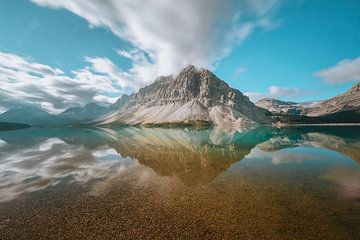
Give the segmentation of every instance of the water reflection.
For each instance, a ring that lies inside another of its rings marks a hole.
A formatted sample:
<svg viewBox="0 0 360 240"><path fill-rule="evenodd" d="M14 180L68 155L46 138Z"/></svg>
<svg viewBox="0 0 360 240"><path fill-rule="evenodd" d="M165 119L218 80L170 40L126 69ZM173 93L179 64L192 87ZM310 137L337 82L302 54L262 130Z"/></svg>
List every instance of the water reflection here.
<svg viewBox="0 0 360 240"><path fill-rule="evenodd" d="M278 129L278 134L274 136L264 143L260 143L258 147L266 151L275 151L286 148L290 148L300 146L307 146L319 148L323 148L336 151L350 157L360 163L360 128L348 126L338 127L314 126L312 127L291 127L280 129Z"/></svg>
<svg viewBox="0 0 360 240"><path fill-rule="evenodd" d="M264 166L271 164L276 169L283 165L293 169L305 167L312 177L322 179L337 185L345 195L354 198L360 197L360 174L359 164L354 161L360 162L360 128L345 127L337 128L328 127L316 128L280 128L260 127L252 129L235 130L218 128L200 129L170 129L127 127L115 129L41 129L33 128L8 132L0 132L0 201L6 201L14 199L24 193L33 192L53 186L63 181L82 183L87 183L93 180L104 181L127 172L144 171L144 166L154 171L159 176L164 176L181 180L187 186L192 187L211 183L230 168L241 168L246 165L252 166L255 172L263 174ZM245 158L244 164L236 164ZM314 163L309 171L309 162ZM280 176L287 175L283 172L279 172Z"/></svg>
<svg viewBox="0 0 360 240"><path fill-rule="evenodd" d="M22 193L37 191L57 184L61 181L68 178L73 181L84 183L94 179L105 178L118 173L124 169L136 163L131 158L123 158L113 149L107 145L106 136L101 137L100 132L92 130L48 129L29 129L29 130L7 133L2 133L1 136L7 144L0 147L0 201L10 200Z"/></svg>

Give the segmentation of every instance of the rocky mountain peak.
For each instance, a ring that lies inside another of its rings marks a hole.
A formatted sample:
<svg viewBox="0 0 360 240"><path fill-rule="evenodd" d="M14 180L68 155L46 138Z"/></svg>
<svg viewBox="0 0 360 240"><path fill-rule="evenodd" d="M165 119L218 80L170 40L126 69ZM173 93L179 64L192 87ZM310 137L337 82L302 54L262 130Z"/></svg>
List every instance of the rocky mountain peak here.
<svg viewBox="0 0 360 240"><path fill-rule="evenodd" d="M117 101L113 104L109 106L110 111L113 111L121 109L129 100L130 98L130 96L125 93L121 96L121 97L117 99Z"/></svg>
<svg viewBox="0 0 360 240"><path fill-rule="evenodd" d="M183 73L193 73L197 70L195 66L190 64L191 65L187 65L180 73L180 74Z"/></svg>
<svg viewBox="0 0 360 240"><path fill-rule="evenodd" d="M349 91L347 92L350 93L360 93L360 82L356 83L358 84L353 85Z"/></svg>
<svg viewBox="0 0 360 240"><path fill-rule="evenodd" d="M126 117L125 121L130 122L128 115L130 115L130 111L137 111L131 113L131 123L148 122L180 122L184 120L212 122L216 116L216 122L221 122L223 117L228 116L227 122L235 122L239 119L244 119L256 122L269 122L270 120L266 115L267 111L256 106L245 96L239 91L230 87L228 84L220 79L213 73L209 70L204 68L199 69L192 65L188 65L176 76L160 77L154 82L129 96L123 96L110 108L118 112L107 121L122 121ZM153 111L145 114L146 109L157 109ZM158 117L152 115L158 110ZM143 115L140 117L135 115ZM164 115L166 111L168 114Z"/></svg>
<svg viewBox="0 0 360 240"><path fill-rule="evenodd" d="M124 96L119 99L116 104L118 109L123 106L128 107L139 103L149 106L153 104L165 104L177 102L184 103L196 98L207 107L219 102L224 103L231 97L233 101L235 96L230 87L224 82L215 76L210 70L202 68L197 70L194 65L189 65L182 70L175 78L171 76L164 77L160 77L153 83L141 89L137 92L128 97ZM127 105L123 103L127 101Z"/></svg>

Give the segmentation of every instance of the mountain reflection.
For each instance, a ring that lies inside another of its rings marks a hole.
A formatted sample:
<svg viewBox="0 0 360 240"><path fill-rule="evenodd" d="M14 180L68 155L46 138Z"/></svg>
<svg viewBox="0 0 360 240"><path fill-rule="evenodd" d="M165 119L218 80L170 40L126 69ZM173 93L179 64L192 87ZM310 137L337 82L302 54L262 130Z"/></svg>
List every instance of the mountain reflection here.
<svg viewBox="0 0 360 240"><path fill-rule="evenodd" d="M315 126L311 127L289 127L276 130L277 134L272 137L267 141L259 144L258 147L264 151L269 152L276 151L281 149L290 148L301 146L308 146L329 149L343 154L360 163L360 128L356 127L346 126L334 128L335 127Z"/></svg>
<svg viewBox="0 0 360 240"><path fill-rule="evenodd" d="M216 128L200 129L177 129L125 127L121 128L83 129L68 128L64 129L48 128L33 128L9 132L0 132L0 201L5 201L13 199L23 193L37 191L57 184L63 181L82 183L87 183L93 180L103 181L127 171L131 171L140 166L152 169L157 175L180 179L185 185L190 187L209 183L235 163L252 154L256 154L270 152L302 146L308 146L333 150L360 162L360 133L358 128L342 128L336 131L332 128L280 128L260 127L251 129L237 130ZM273 164L292 162L300 162L313 157L303 155L293 152L287 155L279 152L273 160ZM336 172L326 177L335 182Z"/></svg>
<svg viewBox="0 0 360 240"><path fill-rule="evenodd" d="M150 167L159 175L176 177L180 179L187 185L204 184L210 182L226 169L232 164L244 158L258 142L263 141L263 135L256 135L257 131L253 129L240 131L224 129L204 129L200 130L168 129L150 128L146 129L138 128L125 128L116 130L105 130L115 141L109 144L123 156L128 156L139 161L140 164Z"/></svg>

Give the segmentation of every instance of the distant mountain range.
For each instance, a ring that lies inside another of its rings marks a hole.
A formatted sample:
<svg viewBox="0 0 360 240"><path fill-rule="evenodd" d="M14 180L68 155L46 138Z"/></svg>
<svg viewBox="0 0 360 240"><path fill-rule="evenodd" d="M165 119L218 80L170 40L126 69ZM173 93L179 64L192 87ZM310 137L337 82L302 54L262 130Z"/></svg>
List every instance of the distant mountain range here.
<svg viewBox="0 0 360 240"><path fill-rule="evenodd" d="M70 108L56 116L62 119L67 119L74 122L83 122L92 120L97 118L107 113L108 112L108 108L104 106L101 106L95 103L90 103L83 107L78 107Z"/></svg>
<svg viewBox="0 0 360 240"><path fill-rule="evenodd" d="M303 113L304 109L311 107L311 105L317 104L317 102L309 102L299 103L288 101L282 101L277 99L269 98L263 98L259 100L256 103L257 106L265 109L273 113L281 114L300 115Z"/></svg>
<svg viewBox="0 0 360 240"><path fill-rule="evenodd" d="M94 103L90 103L83 107L78 107L70 108L63 112L57 115L54 115L47 112L36 107L30 106L25 106L17 108L11 109L0 115L0 122L27 124L33 126L62 126L78 124L85 124L92 120L97 118L104 114L108 111L108 108L99 105Z"/></svg>
<svg viewBox="0 0 360 240"><path fill-rule="evenodd" d="M299 123L360 123L360 83L358 83L346 92L324 101L299 103L281 101L276 99L266 98L260 100L255 104L259 107L269 110L272 114L278 116L279 121L294 123L294 122Z"/></svg>
<svg viewBox="0 0 360 240"><path fill-rule="evenodd" d="M207 69L197 69L190 64L176 76L159 77L155 82L130 95L123 94L114 104L107 107L92 103L82 107L70 108L58 115L54 115L32 106L11 109L0 115L0 122L27 124L33 126L63 126L84 124L89 125L111 125L115 124L136 125L201 125L214 125L226 127L237 127L250 124L270 124L278 122L287 123L360 123L360 83L356 84L348 91L326 101L299 103L282 101L268 98L259 100L255 105L238 90L231 87Z"/></svg>

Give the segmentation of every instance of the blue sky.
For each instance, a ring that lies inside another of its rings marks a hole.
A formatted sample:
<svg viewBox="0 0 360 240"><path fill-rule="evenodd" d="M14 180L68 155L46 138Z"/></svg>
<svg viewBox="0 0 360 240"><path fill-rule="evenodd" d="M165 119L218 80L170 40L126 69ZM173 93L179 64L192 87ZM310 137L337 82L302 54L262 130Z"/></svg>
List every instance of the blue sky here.
<svg viewBox="0 0 360 240"><path fill-rule="evenodd" d="M187 64L210 68L221 78L234 87L247 94L254 100L263 97L273 97L285 100L302 101L325 99L345 91L360 78L360 2L356 0L339 1L331 0L306 1L256 0L230 1L203 0L195 1L185 0L181 2L156 0L131 1L127 0L86 1L76 0L63 1L57 0L5 0L0 2L0 89L0 111L23 104L32 104L53 112L59 112L71 106L82 105L92 101L110 103L122 94L131 92L151 82L159 75L175 74Z"/></svg>

